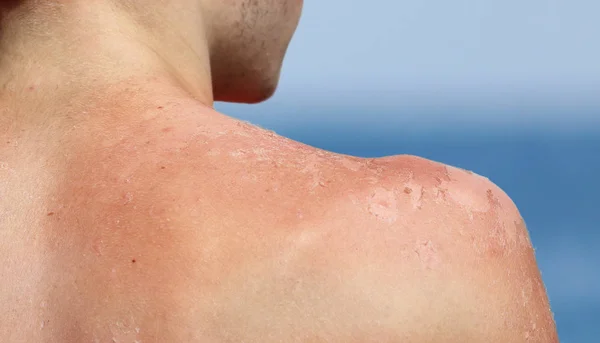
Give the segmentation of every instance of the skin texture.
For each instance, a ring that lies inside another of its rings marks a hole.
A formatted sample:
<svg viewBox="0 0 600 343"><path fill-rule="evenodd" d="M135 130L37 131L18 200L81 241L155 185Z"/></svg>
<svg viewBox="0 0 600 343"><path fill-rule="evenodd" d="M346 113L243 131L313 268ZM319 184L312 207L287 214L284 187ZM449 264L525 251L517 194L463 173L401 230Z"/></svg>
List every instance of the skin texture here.
<svg viewBox="0 0 600 343"><path fill-rule="evenodd" d="M337 154L310 147L213 111L213 99L253 103L269 97L275 88L283 55L299 16L301 1L211 1L207 0L140 9L135 2L38 3L34 1L3 8L0 71L0 304L0 336L7 342L495 342L557 342L556 330L527 231L515 205L501 189L479 175L409 155L367 159ZM265 36L275 28L281 29L278 37Z"/></svg>

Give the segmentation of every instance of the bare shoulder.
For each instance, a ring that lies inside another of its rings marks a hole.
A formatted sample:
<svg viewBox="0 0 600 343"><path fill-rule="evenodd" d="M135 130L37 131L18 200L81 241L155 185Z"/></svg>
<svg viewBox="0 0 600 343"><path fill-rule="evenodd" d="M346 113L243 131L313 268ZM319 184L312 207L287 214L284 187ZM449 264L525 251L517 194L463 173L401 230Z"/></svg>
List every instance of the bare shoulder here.
<svg viewBox="0 0 600 343"><path fill-rule="evenodd" d="M108 126L100 125L80 134L68 161L61 162L55 187L49 195L48 215L44 215L44 259L53 263L44 283L57 286L39 294L39 303L47 304L38 317L52 320L42 332L54 341L112 340L125 341L227 341L432 342L556 342L556 332L527 231L513 202L497 187L484 178L434 162L411 156L365 159L319 150L242 122L199 111L179 116L158 105L152 120Z"/></svg>
<svg viewBox="0 0 600 343"><path fill-rule="evenodd" d="M464 170L414 156L394 156L370 160L369 165L375 176L358 191L354 190L349 192L351 198L337 205L354 209L343 216L358 227L340 236L342 255L356 254L356 243L360 241L361 261L356 260L355 268L378 265L367 272L368 277L377 279L379 283L370 285L380 294L389 293L390 299L396 299L385 306L394 308L394 316L402 317L402 322L420 333L416 337L417 341L506 342L558 342L556 330L549 304L526 227L516 206L504 191L486 178Z"/></svg>

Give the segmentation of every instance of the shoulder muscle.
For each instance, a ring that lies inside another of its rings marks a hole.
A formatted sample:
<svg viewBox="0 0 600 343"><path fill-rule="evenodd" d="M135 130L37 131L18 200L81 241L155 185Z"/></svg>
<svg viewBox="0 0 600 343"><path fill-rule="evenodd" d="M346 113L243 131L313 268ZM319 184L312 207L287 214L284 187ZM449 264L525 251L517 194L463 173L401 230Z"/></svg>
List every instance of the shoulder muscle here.
<svg viewBox="0 0 600 343"><path fill-rule="evenodd" d="M368 274L380 278L375 292L397 294L387 306L398 320L419 331L418 339L500 342L558 342L555 326L527 230L515 204L500 188L485 178L466 171L416 157L399 156L374 160L380 171L378 184L370 185L359 197L359 210L363 211L361 227L363 246L373 250L363 252L370 265L379 264L378 270L385 270L386 277L372 273Z"/></svg>

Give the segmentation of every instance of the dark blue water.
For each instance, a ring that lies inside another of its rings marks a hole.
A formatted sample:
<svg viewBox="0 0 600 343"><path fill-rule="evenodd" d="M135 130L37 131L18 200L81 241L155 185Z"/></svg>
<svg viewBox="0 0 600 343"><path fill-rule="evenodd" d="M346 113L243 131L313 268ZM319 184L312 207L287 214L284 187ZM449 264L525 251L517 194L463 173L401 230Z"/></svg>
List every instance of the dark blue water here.
<svg viewBox="0 0 600 343"><path fill-rule="evenodd" d="M485 129L472 130L438 129L433 133L423 129L416 135L405 128L376 125L360 125L337 122L293 120L293 126L281 118L277 120L250 120L283 135L316 147L351 155L370 157L398 154L412 154L471 170L487 177L506 191L516 203L527 223L555 316L561 342L596 343L600 341L600 239L600 134L562 135L540 132L535 133L522 130L515 132Z"/></svg>

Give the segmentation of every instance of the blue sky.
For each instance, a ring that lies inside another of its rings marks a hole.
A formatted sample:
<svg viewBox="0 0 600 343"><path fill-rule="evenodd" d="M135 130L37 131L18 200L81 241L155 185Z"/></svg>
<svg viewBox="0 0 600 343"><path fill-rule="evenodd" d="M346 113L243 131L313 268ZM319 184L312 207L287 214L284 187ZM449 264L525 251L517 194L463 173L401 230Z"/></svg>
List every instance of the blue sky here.
<svg viewBox="0 0 600 343"><path fill-rule="evenodd" d="M600 124L600 84L600 45L596 44L600 30L600 2L588 0L537 0L519 1L461 0L449 1L435 0L401 1L384 0L354 1L331 0L323 1L305 0L304 12L297 32L290 46L285 62L279 90L273 99L251 110L262 115L274 115L291 107L312 106L376 108L381 120L442 121L462 119L478 122L543 124L558 127L566 122L578 128L590 128L590 123ZM218 108L233 114L249 111L247 107L218 104ZM440 108L456 108L454 118L441 115L434 110ZM504 111L495 115L482 115L478 113L491 108ZM381 109L390 109L407 111L397 116ZM514 111L514 107L532 109L528 111Z"/></svg>
<svg viewBox="0 0 600 343"><path fill-rule="evenodd" d="M327 86L354 86L354 80L383 88L421 88L458 86L468 88L478 86L500 89L508 86L561 88L566 85L584 89L600 85L600 47L595 43L600 27L597 16L600 11L600 2L585 0L538 0L518 1L514 0L394 1L387 0L355 1L328 0L319 2L306 0L304 15L287 62L289 67L284 77L294 83L314 84L314 80L323 80Z"/></svg>

